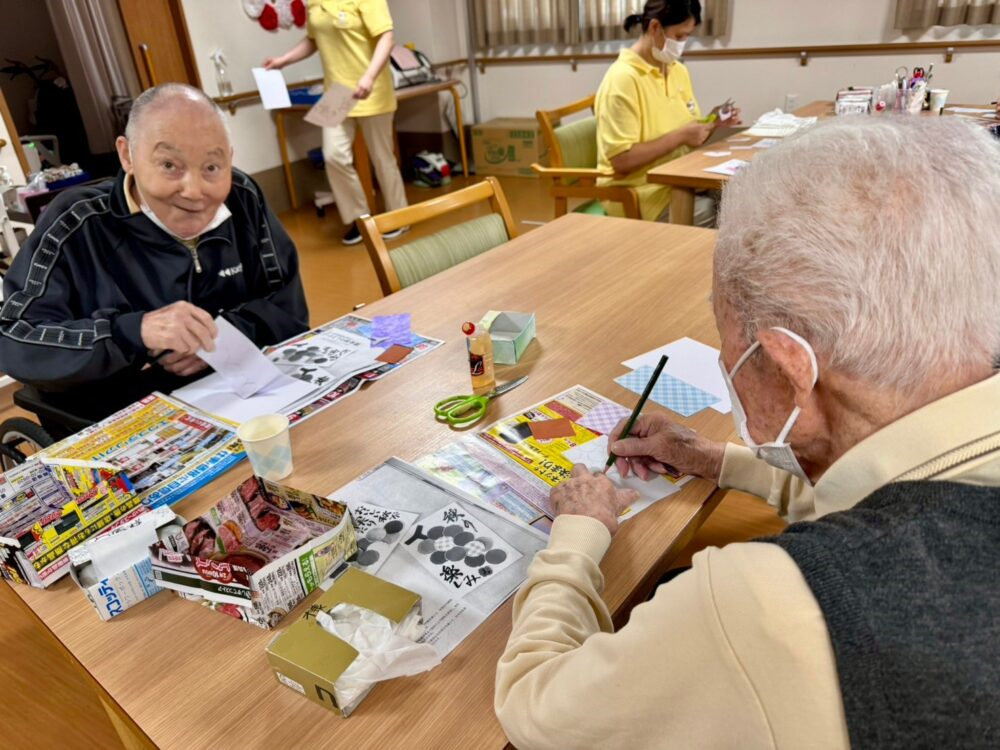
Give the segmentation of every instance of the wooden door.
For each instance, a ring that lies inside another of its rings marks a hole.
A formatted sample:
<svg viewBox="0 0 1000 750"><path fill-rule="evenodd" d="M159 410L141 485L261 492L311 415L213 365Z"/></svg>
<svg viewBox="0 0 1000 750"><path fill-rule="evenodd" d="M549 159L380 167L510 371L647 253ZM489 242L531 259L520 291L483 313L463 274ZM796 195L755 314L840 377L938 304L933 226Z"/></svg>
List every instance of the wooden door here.
<svg viewBox="0 0 1000 750"><path fill-rule="evenodd" d="M143 89L157 84L169 82L183 82L201 88L200 81L180 0L118 0L118 4Z"/></svg>

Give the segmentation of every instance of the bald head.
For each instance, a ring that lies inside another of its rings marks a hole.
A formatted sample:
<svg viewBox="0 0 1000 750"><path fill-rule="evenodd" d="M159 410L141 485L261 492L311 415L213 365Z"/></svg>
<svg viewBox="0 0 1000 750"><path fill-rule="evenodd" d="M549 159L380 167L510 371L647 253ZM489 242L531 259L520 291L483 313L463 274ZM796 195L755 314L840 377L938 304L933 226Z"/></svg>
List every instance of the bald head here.
<svg viewBox="0 0 1000 750"><path fill-rule="evenodd" d="M183 83L165 83L145 90L133 101L125 131L125 136L132 144L136 143L144 131L147 123L170 113L182 117L193 113L200 118L215 118L224 132L228 143L229 137L229 126L226 116L214 101L202 90Z"/></svg>

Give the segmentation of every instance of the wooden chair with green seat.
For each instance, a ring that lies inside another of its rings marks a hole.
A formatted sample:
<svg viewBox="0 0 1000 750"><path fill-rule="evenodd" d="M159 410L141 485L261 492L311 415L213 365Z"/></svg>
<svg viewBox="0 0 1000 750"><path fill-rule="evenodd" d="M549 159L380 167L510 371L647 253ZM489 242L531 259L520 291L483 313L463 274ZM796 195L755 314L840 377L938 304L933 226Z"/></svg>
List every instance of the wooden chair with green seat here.
<svg viewBox="0 0 1000 750"><path fill-rule="evenodd" d="M626 217L640 219L638 196L631 188L623 186L599 186L595 183L602 174L597 168L597 122L593 112L595 97L592 95L558 109L536 113L548 149L550 166L531 165L539 176L552 178L552 194L555 200L555 217L567 214L569 197L586 199L574 212L605 215L601 200L621 203ZM586 110L591 110L592 115L563 125L561 119Z"/></svg>
<svg viewBox="0 0 1000 750"><path fill-rule="evenodd" d="M383 294L388 295L469 259L506 242L517 235L509 207L498 179L487 176L484 181L421 203L375 216L367 215L358 220L361 233L376 272ZM471 219L390 249L385 244L383 234L407 226L412 226L481 202L488 202L491 210L489 214Z"/></svg>

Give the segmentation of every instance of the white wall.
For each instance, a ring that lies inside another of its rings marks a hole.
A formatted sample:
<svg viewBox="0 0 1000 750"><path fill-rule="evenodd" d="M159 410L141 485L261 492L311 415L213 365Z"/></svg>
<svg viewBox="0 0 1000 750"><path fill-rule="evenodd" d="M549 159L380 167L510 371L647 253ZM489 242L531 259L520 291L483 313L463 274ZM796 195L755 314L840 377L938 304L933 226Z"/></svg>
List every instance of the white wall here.
<svg viewBox="0 0 1000 750"><path fill-rule="evenodd" d="M201 80L208 95L218 96L214 65L209 57L216 49L221 47L229 64L228 71L234 92L254 91L255 87L250 69L259 66L265 58L282 54L296 44L305 34L304 28L267 32L246 15L239 0L182 0L183 7ZM231 118L235 165L251 174L281 165L272 116L257 103L239 107ZM290 155L293 160L304 158L306 151L319 145L318 130L296 118L288 118ZM322 73L318 54L308 59L283 69L285 80L290 83L321 77Z"/></svg>
<svg viewBox="0 0 1000 750"><path fill-rule="evenodd" d="M952 64L944 64L944 54L927 52L861 56L816 56L803 68L795 58L691 59L689 63L699 101L707 108L733 95L750 118L784 104L786 94L797 94L800 105L816 99L830 99L841 86L888 82L896 67L935 64L934 85L951 89L952 102L983 103L996 99L1000 91L1000 48L986 52L958 51ZM901 42L921 40L1000 39L1000 26L935 29L923 35L900 34L890 28L895 0L755 0L747 2L732 1L731 32L727 38L713 41L710 47L748 47ZM182 0L200 72L208 93L216 94L214 68L208 56L220 46L229 58L234 91L254 90L250 67L293 46L304 32L300 30L266 32L243 14L240 0ZM568 64L532 64L489 67L478 77L482 117L532 116L536 110L556 106L595 92L609 63L581 63L575 73ZM465 0L389 0L398 43L411 42L434 62L466 57ZM237 165L251 173L280 165L272 116L255 104L239 108L232 120ZM436 112L425 97L401 103L396 125L400 131L443 132L442 113L451 111L450 97L440 94ZM289 118L291 158L302 159L308 149L319 145L319 131L296 118ZM293 82L321 76L318 55L285 70L286 81ZM565 50L526 48L502 53L510 55L561 52ZM593 51L614 51L622 42L593 45ZM462 102L466 122L472 122L471 97ZM467 70L459 68L441 73L467 80Z"/></svg>
<svg viewBox="0 0 1000 750"><path fill-rule="evenodd" d="M951 102L982 103L995 100L1000 92L1000 47L988 52L957 51L953 63L945 65L943 51L861 56L816 56L803 68L795 58L701 59L692 57L688 62L698 98L705 109L733 95L744 110L745 119L784 105L785 94L797 94L800 105L816 99L830 99L842 86L889 82L896 67L935 64L933 84L951 90ZM732 1L731 34L706 46L721 48L881 43L927 40L992 39L1000 42L1000 26L937 28L925 34L902 34L890 28L896 0L841 0L835 3L818 0L754 0L750 2ZM491 66L478 79L483 119L501 116L531 116L538 109L549 108L595 92L609 63L581 63L575 73L568 64L547 64ZM503 54L541 54L566 50L526 49ZM595 45L592 51L611 51L625 43ZM453 0L455 11L464 14L465 0Z"/></svg>
<svg viewBox="0 0 1000 750"><path fill-rule="evenodd" d="M305 33L304 28L266 32L245 14L240 0L182 0L196 61L204 87L209 95L218 95L214 65L209 57L216 48L222 48L229 64L228 72L234 92L255 90L250 68L260 65L264 58L280 54L291 48ZM433 61L464 57L464 18L456 18L455 0L390 0L397 43L412 42ZM253 173L281 165L272 116L257 103L240 106L231 118L236 165L245 171ZM401 103L396 124L400 131L443 132L442 112L452 108L450 96L440 94L436 108L430 98L424 97ZM293 160L304 159L307 151L320 145L319 130L297 118L287 118L290 156ZM286 82L292 83L323 76L318 54L283 70Z"/></svg>

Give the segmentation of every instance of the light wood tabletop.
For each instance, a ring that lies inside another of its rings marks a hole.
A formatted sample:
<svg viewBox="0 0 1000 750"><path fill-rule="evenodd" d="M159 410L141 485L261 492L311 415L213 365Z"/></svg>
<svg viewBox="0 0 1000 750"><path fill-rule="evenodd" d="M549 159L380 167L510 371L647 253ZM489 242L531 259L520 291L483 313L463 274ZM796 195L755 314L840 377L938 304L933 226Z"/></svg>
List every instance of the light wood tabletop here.
<svg viewBox="0 0 1000 750"><path fill-rule="evenodd" d="M719 190L729 180L728 176L704 171L732 159L750 160L761 150L753 146L764 138L747 136L743 131L734 131L732 135L708 145L703 146L683 156L651 169L647 174L647 181L671 186L670 223L692 226L694 219L694 199L696 190ZM801 117L822 117L833 116L833 101L815 101L796 110L794 114ZM728 151L728 155L720 157L707 154ZM737 150L731 150L733 146L742 147Z"/></svg>
<svg viewBox="0 0 1000 750"><path fill-rule="evenodd" d="M523 387L491 402L482 426L578 383L630 406L637 396L614 383L624 359L687 335L717 347L718 341L709 302L714 231L630 220L570 214L456 267L365 307L363 315L411 312L414 331L446 340L446 344L292 430L295 470L286 484L325 496L392 455L413 460L461 436L433 419L431 406L445 394L465 392L469 388L466 352L459 325L492 309L536 312L538 336L518 365L497 370L499 381L530 374ZM267 632L163 592L104 624L71 580L64 579L45 592L18 585L16 592L100 686L132 730L128 747L156 745L165 748L403 747L408 748L502 748L507 742L493 712L494 669L510 631L510 599L432 672L379 684L349 719L343 719L277 683L265 658L264 646L279 630ZM714 485L695 479L670 499L656 504L622 527L602 565L607 581L605 600L620 620L632 602L642 599L718 501ZM251 473L246 462L174 507L188 519L200 514ZM733 436L732 417L707 409L691 418L678 420L719 441ZM296 620L315 593L282 623L282 628Z"/></svg>

